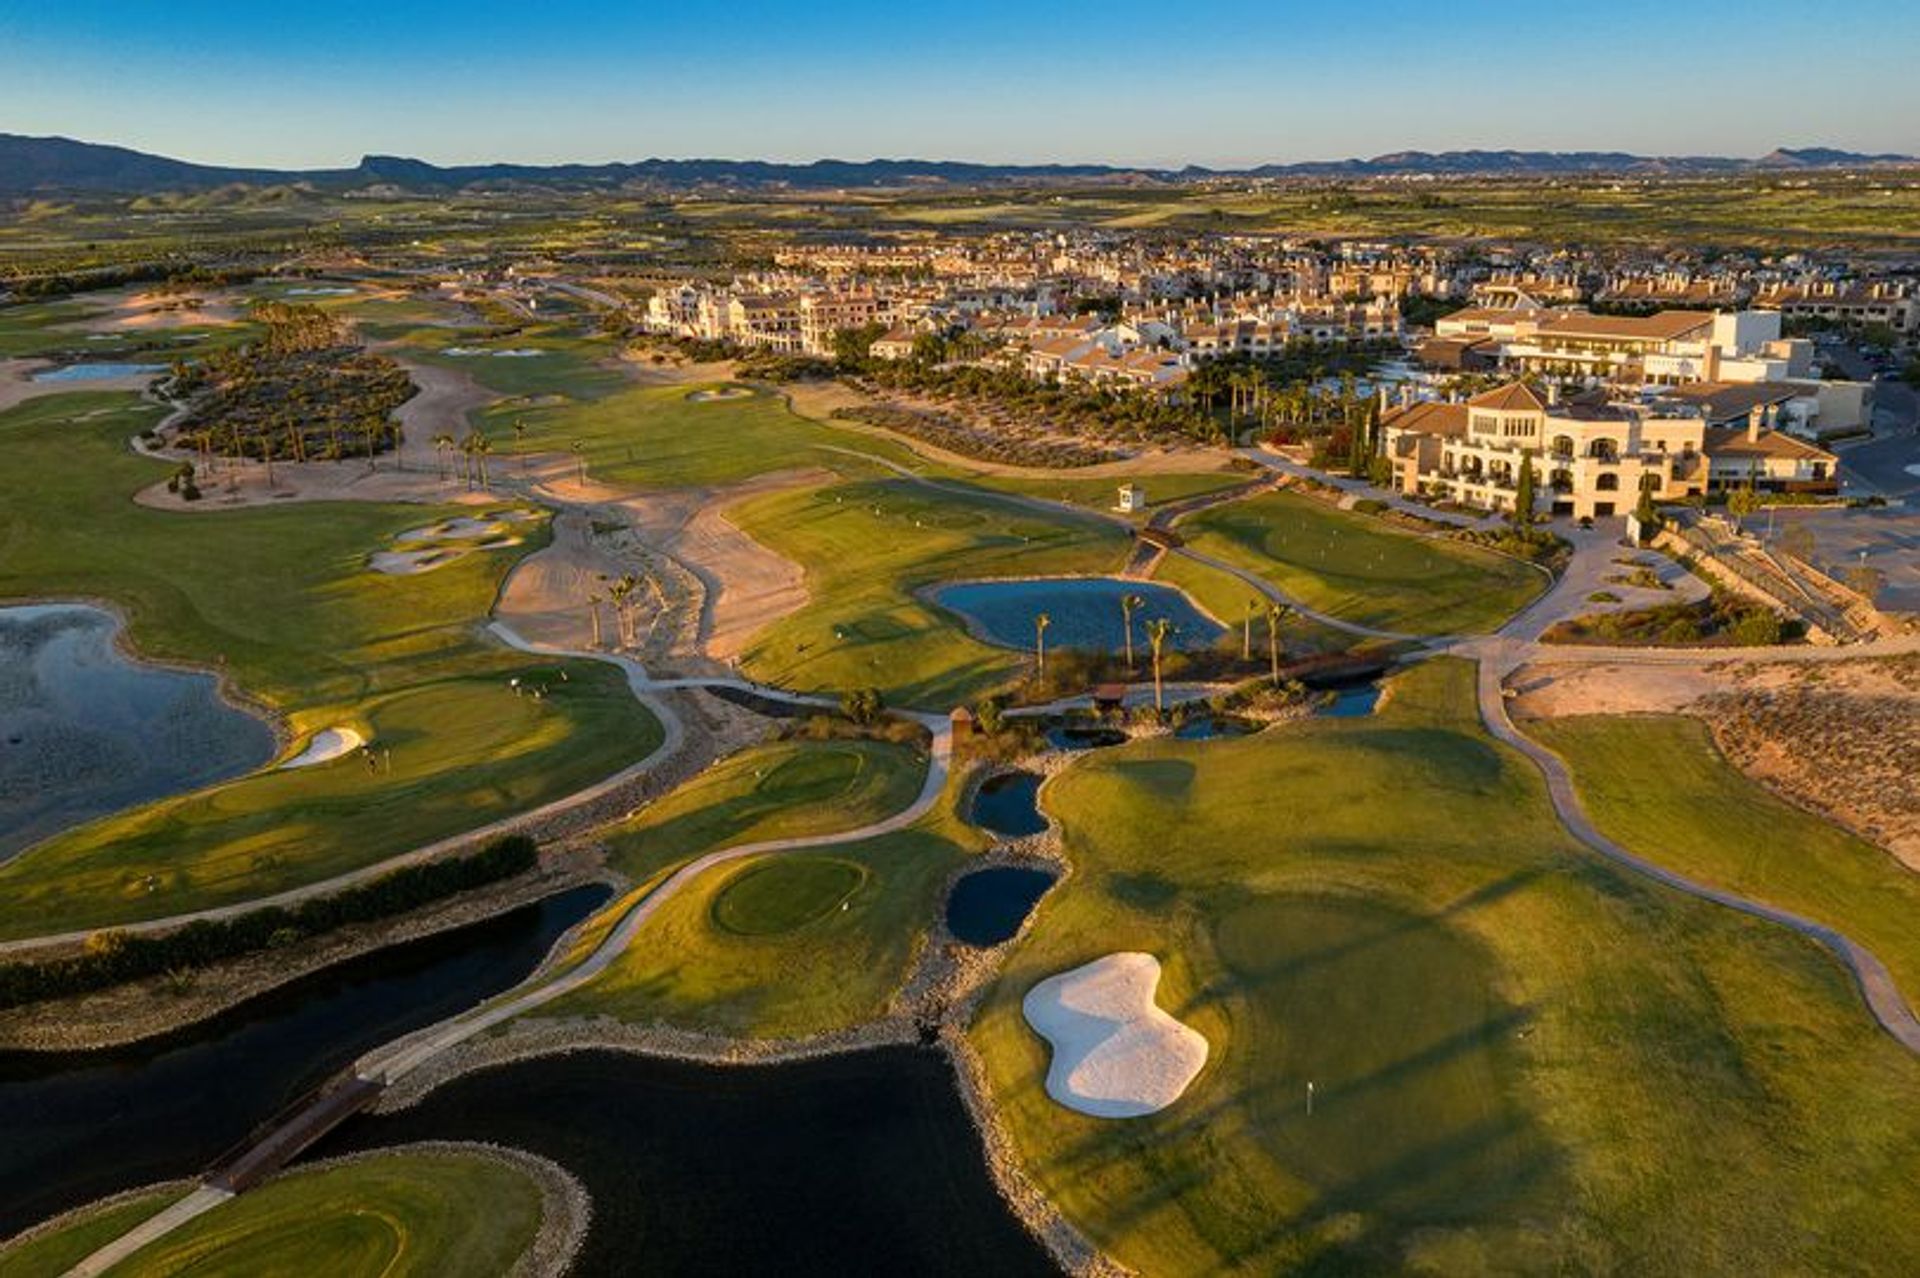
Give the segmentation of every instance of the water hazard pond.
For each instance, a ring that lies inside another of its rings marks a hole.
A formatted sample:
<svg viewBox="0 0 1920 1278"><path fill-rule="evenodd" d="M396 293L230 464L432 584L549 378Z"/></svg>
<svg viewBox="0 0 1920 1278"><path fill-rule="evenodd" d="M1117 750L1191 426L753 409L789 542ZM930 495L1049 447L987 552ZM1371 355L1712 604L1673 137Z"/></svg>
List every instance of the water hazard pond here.
<svg viewBox="0 0 1920 1278"><path fill-rule="evenodd" d="M526 977L563 932L608 898L606 888L581 887L477 924L356 958L307 976L170 1037L113 1049L67 1054L0 1052L0 1238L60 1211L122 1189L199 1172L261 1121L371 1048L466 1008Z"/></svg>
<svg viewBox="0 0 1920 1278"><path fill-rule="evenodd" d="M1070 578L958 582L936 588L931 595L936 603L964 617L977 637L998 646L1030 651L1035 645L1036 616L1043 613L1051 619L1044 638L1049 647L1119 652L1125 647L1123 599L1138 595L1143 605L1133 612L1134 645L1144 653L1147 623L1167 618L1175 625L1167 645L1182 650L1209 649L1225 630L1181 592L1163 584L1113 578Z"/></svg>
<svg viewBox="0 0 1920 1278"><path fill-rule="evenodd" d="M266 723L222 701L213 675L137 663L115 645L119 619L101 609L80 604L0 607L0 860L53 833L116 811L240 775L270 760L275 738Z"/></svg>

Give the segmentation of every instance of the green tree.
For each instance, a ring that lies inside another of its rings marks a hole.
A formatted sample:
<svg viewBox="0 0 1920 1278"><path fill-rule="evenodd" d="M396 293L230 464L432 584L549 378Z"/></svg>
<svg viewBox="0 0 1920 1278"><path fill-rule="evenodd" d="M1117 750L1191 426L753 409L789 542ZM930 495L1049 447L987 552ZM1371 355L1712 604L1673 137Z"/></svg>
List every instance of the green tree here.
<svg viewBox="0 0 1920 1278"><path fill-rule="evenodd" d="M1279 636L1280 625L1291 610L1290 605L1277 602L1269 602L1267 606L1267 634L1270 668L1270 677L1272 685L1277 688L1280 683L1280 661L1283 649Z"/></svg>
<svg viewBox="0 0 1920 1278"><path fill-rule="evenodd" d="M1036 615L1034 621L1036 637L1036 676L1044 680L1046 667L1046 657L1045 634L1051 623L1050 615L1043 612Z"/></svg>
<svg viewBox="0 0 1920 1278"><path fill-rule="evenodd" d="M1124 642L1127 668L1130 675L1135 671L1135 662L1133 642L1132 617L1134 612L1144 605L1144 600L1139 594L1126 594L1121 600L1121 607L1123 614Z"/></svg>
<svg viewBox="0 0 1920 1278"><path fill-rule="evenodd" d="M1513 528L1524 535L1529 534L1533 522L1536 479L1532 449L1522 451L1516 483L1516 492L1511 520Z"/></svg>

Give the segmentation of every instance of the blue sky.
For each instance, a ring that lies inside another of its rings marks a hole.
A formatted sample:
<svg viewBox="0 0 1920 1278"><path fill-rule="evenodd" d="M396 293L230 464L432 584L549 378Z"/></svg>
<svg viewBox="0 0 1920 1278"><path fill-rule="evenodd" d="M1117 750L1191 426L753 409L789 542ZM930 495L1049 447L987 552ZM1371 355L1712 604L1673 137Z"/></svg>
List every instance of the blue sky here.
<svg viewBox="0 0 1920 1278"><path fill-rule="evenodd" d="M1783 144L1920 152L1920 4L1912 0L1542 0L1530 6L1492 0L1154 3L973 0L684 3L470 0L466 3L0 0L0 132L65 134L208 162L313 167L353 164L363 152L402 153L438 162L599 160L697 156L806 160L824 156L1231 165L1471 146L1753 155Z"/></svg>

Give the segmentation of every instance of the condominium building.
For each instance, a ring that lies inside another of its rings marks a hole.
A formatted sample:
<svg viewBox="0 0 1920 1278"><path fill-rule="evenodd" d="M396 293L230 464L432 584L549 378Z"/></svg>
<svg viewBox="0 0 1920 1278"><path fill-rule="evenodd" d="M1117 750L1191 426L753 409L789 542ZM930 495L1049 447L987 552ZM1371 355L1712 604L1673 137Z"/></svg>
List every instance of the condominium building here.
<svg viewBox="0 0 1920 1278"><path fill-rule="evenodd" d="M1720 312L1666 309L1649 315L1598 315L1587 311L1552 308L1493 309L1475 308L1440 318L1435 325L1437 338L1486 342L1497 347L1499 366L1518 373L1536 373L1636 385L1678 385L1696 381L1766 381L1809 376L1812 371L1812 343L1782 338L1779 311Z"/></svg>
<svg viewBox="0 0 1920 1278"><path fill-rule="evenodd" d="M1757 304L1775 307L1790 317L1819 319L1851 325L1881 324L1903 334L1920 332L1920 295L1916 295L1912 285L1903 281L1818 281L1799 284L1776 284L1763 288L1756 297Z"/></svg>

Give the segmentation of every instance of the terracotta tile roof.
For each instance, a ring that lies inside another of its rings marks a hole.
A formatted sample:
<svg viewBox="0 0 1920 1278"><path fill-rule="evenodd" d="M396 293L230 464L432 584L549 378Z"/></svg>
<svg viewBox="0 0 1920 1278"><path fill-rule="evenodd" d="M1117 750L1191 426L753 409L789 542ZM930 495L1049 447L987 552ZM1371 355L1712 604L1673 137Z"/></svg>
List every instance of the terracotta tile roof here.
<svg viewBox="0 0 1920 1278"><path fill-rule="evenodd" d="M1540 411L1546 409L1546 403L1532 388L1521 382L1515 382L1472 397L1467 401L1469 405L1503 412Z"/></svg>
<svg viewBox="0 0 1920 1278"><path fill-rule="evenodd" d="M1757 440L1748 440L1745 428L1708 428L1704 433L1703 451L1710 456L1739 457L1767 457L1834 462L1838 459L1834 454L1779 431L1763 431Z"/></svg>
<svg viewBox="0 0 1920 1278"><path fill-rule="evenodd" d="M1542 335L1650 340L1674 340L1711 325L1713 318L1711 311L1663 310L1649 316L1615 316L1571 313L1543 322L1539 330Z"/></svg>
<svg viewBox="0 0 1920 1278"><path fill-rule="evenodd" d="M1381 418L1381 427L1405 431L1443 436L1464 436L1467 429L1468 413L1465 404L1430 401L1424 401L1407 406L1390 409Z"/></svg>

